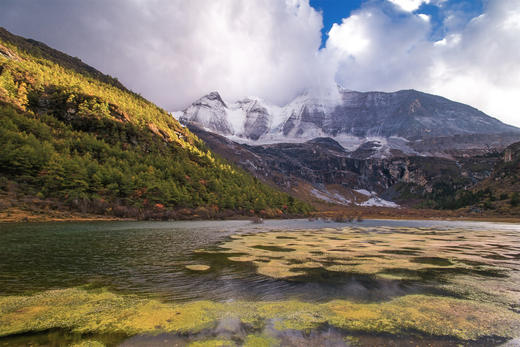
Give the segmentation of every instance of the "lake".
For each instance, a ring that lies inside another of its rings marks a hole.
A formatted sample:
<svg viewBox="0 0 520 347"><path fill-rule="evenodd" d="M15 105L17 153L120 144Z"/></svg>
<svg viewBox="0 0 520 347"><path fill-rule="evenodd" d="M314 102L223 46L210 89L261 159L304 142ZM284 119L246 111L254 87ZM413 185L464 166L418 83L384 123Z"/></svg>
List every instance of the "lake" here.
<svg viewBox="0 0 520 347"><path fill-rule="evenodd" d="M518 343L520 336L520 225L474 222L369 220L351 223L298 220L269 220L260 225L247 221L121 222L0 224L0 345L180 345L208 346L249 345L414 346L495 346Z"/></svg>

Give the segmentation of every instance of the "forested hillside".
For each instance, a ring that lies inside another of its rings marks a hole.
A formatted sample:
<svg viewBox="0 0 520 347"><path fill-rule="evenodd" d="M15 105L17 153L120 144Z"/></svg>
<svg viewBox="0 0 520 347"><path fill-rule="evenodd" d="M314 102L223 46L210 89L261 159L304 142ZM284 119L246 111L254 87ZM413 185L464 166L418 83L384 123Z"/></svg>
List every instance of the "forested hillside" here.
<svg viewBox="0 0 520 347"><path fill-rule="evenodd" d="M182 208L189 208L203 216L220 216L224 210L250 214L280 215L308 212L309 206L263 184L243 171L214 156L202 141L183 127L165 111L122 86L116 79L105 75L74 58L52 49L41 43L15 36L0 28L0 192L4 197L33 197L38 200L58 201L68 207L86 212L108 214L125 217L146 217L177 218Z"/></svg>
<svg viewBox="0 0 520 347"><path fill-rule="evenodd" d="M483 179L474 184L468 181L468 177L460 177L445 175L444 180L436 182L431 193L422 195L429 207L440 209L465 209L472 212L485 213L489 215L520 215L520 141L509 146L501 153L490 154L488 158L496 163L491 167L484 157L476 157L474 164L480 165L484 168L489 167L490 173Z"/></svg>
<svg viewBox="0 0 520 347"><path fill-rule="evenodd" d="M495 167L491 175L476 186L474 190L480 201L480 206L486 209L495 210L499 212L508 212L516 215L520 215L520 141L506 148L502 155L502 157ZM481 194L485 192L488 194Z"/></svg>

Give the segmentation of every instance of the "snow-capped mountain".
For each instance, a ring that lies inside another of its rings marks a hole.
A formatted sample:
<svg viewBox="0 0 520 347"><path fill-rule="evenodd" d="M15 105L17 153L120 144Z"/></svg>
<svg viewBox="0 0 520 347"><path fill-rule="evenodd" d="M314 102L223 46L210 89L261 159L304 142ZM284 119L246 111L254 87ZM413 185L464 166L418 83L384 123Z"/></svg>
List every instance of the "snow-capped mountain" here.
<svg viewBox="0 0 520 347"><path fill-rule="evenodd" d="M339 96L322 97L318 98L307 94L302 94L283 107L276 106L257 98L249 98L233 102L225 102L218 92L213 92L196 101L189 108L173 114L184 124L193 125L229 138L237 142L255 145L279 143L299 143L320 137L330 137L339 143L348 151L363 153L368 148L370 157L387 157L395 153L436 155L447 149L468 149L490 144L486 136L495 136L499 134L520 134L520 129L505 124L472 107L437 96L412 90L405 90L392 93L351 91L339 88ZM444 139L442 148L438 147L439 139ZM474 135L487 135L473 138Z"/></svg>
<svg viewBox="0 0 520 347"><path fill-rule="evenodd" d="M520 140L520 129L504 124L472 107L437 96L409 90L392 93L372 92L358 92L339 89L339 98L332 95L317 97L307 94L300 95L283 107L272 105L258 98L249 98L232 102L226 101L216 92L208 94L174 115L208 144L212 150L258 177L304 199L317 199L332 203L354 205L396 206L392 201L407 202L403 196L429 194L437 182L459 182L462 176L467 186L486 178L498 157L492 154ZM402 187L409 189L410 194L401 192Z"/></svg>
<svg viewBox="0 0 520 347"><path fill-rule="evenodd" d="M198 100L185 110L173 113L182 123L196 125L210 131L245 142L270 143L276 143L282 141L292 141L299 142L325 135L318 124L322 123L318 120L314 123L309 121L303 114L310 112L321 115L330 114L338 102L331 99L319 100L306 94L300 95L287 105L283 107L276 106L257 98L248 98L232 102L225 102L218 92L212 92ZM291 128L297 121L299 124L298 128Z"/></svg>

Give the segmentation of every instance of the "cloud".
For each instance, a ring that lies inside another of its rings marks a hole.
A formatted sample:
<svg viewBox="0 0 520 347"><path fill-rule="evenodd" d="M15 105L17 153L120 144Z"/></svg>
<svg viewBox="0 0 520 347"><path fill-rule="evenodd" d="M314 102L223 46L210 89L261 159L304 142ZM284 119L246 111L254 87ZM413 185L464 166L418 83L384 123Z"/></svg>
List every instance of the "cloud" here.
<svg viewBox="0 0 520 347"><path fill-rule="evenodd" d="M428 4L431 1L427 0L388 0L391 2L395 5L399 7L403 10L408 12L412 12L418 9L424 3Z"/></svg>
<svg viewBox="0 0 520 347"><path fill-rule="evenodd" d="M432 67L430 91L444 94L472 105L476 105L493 115L511 124L520 125L520 68L520 0L498 1L490 2L486 12L470 21L464 29L450 37L447 44L435 47L435 54L440 57Z"/></svg>
<svg viewBox="0 0 520 347"><path fill-rule="evenodd" d="M474 106L508 123L520 126L520 51L519 47L520 27L520 0L497 0L488 3L484 13L472 19L464 25L449 26L445 36L435 43L431 39L431 24L419 14L396 15L391 7L380 4L369 3L338 24L333 26L329 33L326 49L337 66L336 80L348 88L358 90L377 90L390 91L413 88L436 94ZM446 21L453 23L458 12L446 9Z"/></svg>
<svg viewBox="0 0 520 347"><path fill-rule="evenodd" d="M318 91L327 90L337 82L350 89L392 91L412 88L437 94L472 105L506 122L520 126L520 53L518 48L520 33L520 0L488 0L483 11L470 6L471 1L431 0L366 0L360 8L331 28L324 48L320 49L322 21L321 13L311 7L308 0L189 0L91 0L87 1L55 0L1 0L0 5L0 24L14 33L39 40L81 59L104 72L117 77L127 86L169 110L181 109L208 92L218 90L227 99L257 96L278 104L284 104L304 90ZM424 10L435 6L440 16Z"/></svg>
<svg viewBox="0 0 520 347"><path fill-rule="evenodd" d="M0 21L19 34L42 40L55 47L76 56L105 72L116 76L129 87L170 110L182 108L206 93L217 90L230 99L253 95L278 103L286 103L309 85L332 83L333 72L326 72L329 68L321 62L320 54L322 15L312 8L307 0L261 0L253 1L231 0L208 1L196 0L92 0L86 1L48 0L44 2L27 0L3 0L2 7L10 10L0 14Z"/></svg>
<svg viewBox="0 0 520 347"><path fill-rule="evenodd" d="M351 89L368 90L394 90L408 88L415 85L417 80L421 80L426 78L428 66L432 64L431 58L428 53L431 43L427 38L430 30L430 23L415 15L400 19L398 23L386 13L385 9L378 7L371 6L357 12L344 20L341 24L333 26L329 33L326 50L337 65L336 80Z"/></svg>

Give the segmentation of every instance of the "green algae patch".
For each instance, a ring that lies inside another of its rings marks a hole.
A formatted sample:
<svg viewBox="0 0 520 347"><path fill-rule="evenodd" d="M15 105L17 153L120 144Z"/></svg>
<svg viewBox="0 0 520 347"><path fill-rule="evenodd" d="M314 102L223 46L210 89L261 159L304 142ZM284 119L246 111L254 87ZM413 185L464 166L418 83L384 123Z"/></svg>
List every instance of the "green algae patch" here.
<svg viewBox="0 0 520 347"><path fill-rule="evenodd" d="M326 325L353 332L372 333L385 333L399 335L421 333L425 335L449 337L465 340L474 340L488 336L514 338L520 336L520 315L504 307L483 302L435 296L409 295L379 303L362 303L345 300L336 300L326 303L310 303L293 300L266 302L242 302L220 303L208 301L197 301L180 304L166 303L130 295L119 295L103 290L89 291L78 288L46 291L32 296L0 297L0 336L59 329L85 334L121 333L126 335L170 333L195 334L217 328L219 322L230 318L254 329L261 329L268 324L281 331L288 330L308 331ZM192 343L229 343L227 340L205 340ZM267 337L256 336L246 338L252 341L266 341ZM272 340L268 345L276 345Z"/></svg>
<svg viewBox="0 0 520 347"><path fill-rule="evenodd" d="M313 303L309 303L292 300L291 301L269 302L259 302L256 314L264 320L273 320L275 329L280 330L307 330L318 327L323 324L326 323L332 312L324 306Z"/></svg>
<svg viewBox="0 0 520 347"><path fill-rule="evenodd" d="M189 270L194 271L206 271L210 269L210 266L206 265L196 264L194 265L188 265L184 266Z"/></svg>
<svg viewBox="0 0 520 347"><path fill-rule="evenodd" d="M232 341L230 340L213 339L208 340L196 341L195 341L188 344L188 347L233 347L237 345Z"/></svg>
<svg viewBox="0 0 520 347"><path fill-rule="evenodd" d="M280 346L280 341L276 338L264 335L251 335L253 334L246 336L243 346L246 347L276 347Z"/></svg>
<svg viewBox="0 0 520 347"><path fill-rule="evenodd" d="M295 251L295 250L291 248L287 248L278 246L260 245L255 245L250 247L254 248L267 251L278 252L291 252Z"/></svg>
<svg viewBox="0 0 520 347"><path fill-rule="evenodd" d="M420 332L427 335L453 337L463 340L476 340L482 337L491 336L498 336L506 338L513 338L520 334L520 315L511 311L492 305L473 301L451 298L420 295L408 295L382 303L359 304L340 300L331 302L326 305L333 313L329 324L334 326L352 331L398 334L409 332Z"/></svg>
<svg viewBox="0 0 520 347"><path fill-rule="evenodd" d="M450 266L454 264L448 259L445 259L437 257L417 257L410 260L413 262L424 264L429 264L439 266Z"/></svg>
<svg viewBox="0 0 520 347"><path fill-rule="evenodd" d="M105 347L105 344L101 342L94 340L86 340L81 342L75 343L70 345L70 347Z"/></svg>
<svg viewBox="0 0 520 347"><path fill-rule="evenodd" d="M144 299L134 296L128 296L118 295L104 290L94 291L88 291L77 288L60 290L53 290L30 296L22 296L0 297L0 336L53 329L65 329L81 333L103 333L120 332L130 335L142 333L165 332L196 332L212 326L215 320L211 313L216 311L217 303L206 301L200 301L177 305L165 304L155 300Z"/></svg>
<svg viewBox="0 0 520 347"><path fill-rule="evenodd" d="M399 227L348 227L337 229L275 231L235 235L218 245L220 253L227 256L230 261L240 263L249 263L258 274L273 278L294 281L308 281L323 282L340 281L348 276L365 276L377 281L416 282L458 293L457 284L460 278L464 278L465 288L470 288L472 297L478 297L480 292L491 293L502 284L507 290L495 295L496 302L504 302L501 297L514 298L519 295L514 286L509 285L511 278L520 271L520 265L515 257L520 251L516 236L506 231ZM509 301L510 307L516 301Z"/></svg>

